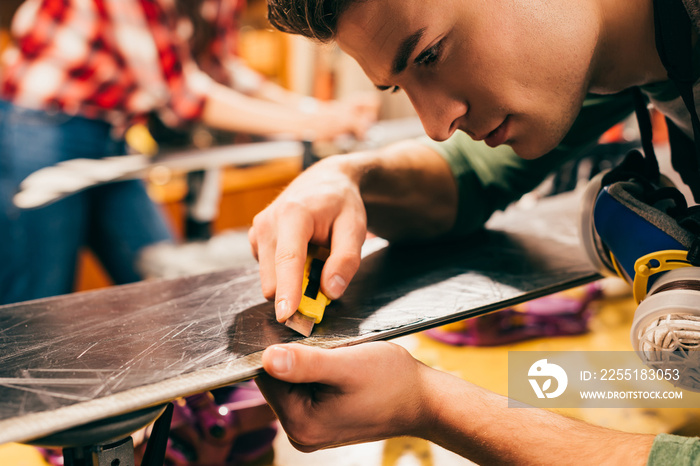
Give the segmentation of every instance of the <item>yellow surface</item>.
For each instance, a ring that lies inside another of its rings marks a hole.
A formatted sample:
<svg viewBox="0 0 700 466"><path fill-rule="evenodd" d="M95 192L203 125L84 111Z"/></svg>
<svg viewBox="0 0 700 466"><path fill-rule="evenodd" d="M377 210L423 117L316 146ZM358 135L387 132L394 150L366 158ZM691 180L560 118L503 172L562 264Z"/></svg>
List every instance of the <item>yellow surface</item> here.
<svg viewBox="0 0 700 466"><path fill-rule="evenodd" d="M0 463L4 466L46 466L47 464L37 450L33 447L13 443L0 445Z"/></svg>
<svg viewBox="0 0 700 466"><path fill-rule="evenodd" d="M404 457L408 456L414 458L414 463L420 466L430 466L435 465L431 445L428 441L422 439L410 437L389 438L384 444L382 466L398 466L405 463Z"/></svg>

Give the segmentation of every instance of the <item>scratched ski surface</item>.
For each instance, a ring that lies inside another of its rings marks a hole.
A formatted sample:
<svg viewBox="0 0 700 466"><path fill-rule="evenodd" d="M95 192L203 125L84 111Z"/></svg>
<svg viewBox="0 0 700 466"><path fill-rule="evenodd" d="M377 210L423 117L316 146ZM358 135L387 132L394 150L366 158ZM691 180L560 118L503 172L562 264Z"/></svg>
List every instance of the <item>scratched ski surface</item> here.
<svg viewBox="0 0 700 466"><path fill-rule="evenodd" d="M428 246L387 246L383 240L371 240L360 270L343 298L331 304L309 339L274 321L273 307L261 295L257 267L238 269L179 279L142 283L0 307L0 443L31 440L86 423L169 401L175 398L254 377L261 371L260 352L270 344L303 340L307 344L328 347L349 345L371 340L386 339L476 315L591 281L596 277L580 250L576 230L577 198L570 195L544 200L531 210L513 210L494 216L486 231L465 239Z"/></svg>

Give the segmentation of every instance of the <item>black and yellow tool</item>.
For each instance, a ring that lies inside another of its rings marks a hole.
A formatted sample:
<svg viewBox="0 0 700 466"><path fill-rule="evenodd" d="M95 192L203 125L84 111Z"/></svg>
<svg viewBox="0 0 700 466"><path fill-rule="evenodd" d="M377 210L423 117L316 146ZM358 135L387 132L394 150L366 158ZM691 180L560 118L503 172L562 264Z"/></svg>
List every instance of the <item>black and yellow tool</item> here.
<svg viewBox="0 0 700 466"><path fill-rule="evenodd" d="M305 262L302 286L302 297L298 310L286 321L285 325L307 337L311 335L314 325L320 323L323 317L326 306L332 301L320 291L321 274L324 265L330 253L329 249L314 245L309 245L306 262Z"/></svg>

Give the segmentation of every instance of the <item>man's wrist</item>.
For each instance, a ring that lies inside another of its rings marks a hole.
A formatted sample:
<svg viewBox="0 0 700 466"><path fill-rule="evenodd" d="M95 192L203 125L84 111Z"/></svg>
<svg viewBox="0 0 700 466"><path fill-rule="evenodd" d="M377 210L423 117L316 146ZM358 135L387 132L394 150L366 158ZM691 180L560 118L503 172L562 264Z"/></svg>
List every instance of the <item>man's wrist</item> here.
<svg viewBox="0 0 700 466"><path fill-rule="evenodd" d="M330 169L341 173L349 179L354 184L359 188L363 183L363 181L373 165L375 157L372 152L357 152L357 153L333 155L322 160Z"/></svg>
<svg viewBox="0 0 700 466"><path fill-rule="evenodd" d="M440 403L435 402L440 397L436 396L436 390L440 390L441 385L440 380L444 374L419 362L421 366L419 373L418 382L416 386L418 393L415 398L420 401L414 422L413 421L412 430L405 434L424 439L438 444L438 432L442 431L441 423L443 422L440 410Z"/></svg>

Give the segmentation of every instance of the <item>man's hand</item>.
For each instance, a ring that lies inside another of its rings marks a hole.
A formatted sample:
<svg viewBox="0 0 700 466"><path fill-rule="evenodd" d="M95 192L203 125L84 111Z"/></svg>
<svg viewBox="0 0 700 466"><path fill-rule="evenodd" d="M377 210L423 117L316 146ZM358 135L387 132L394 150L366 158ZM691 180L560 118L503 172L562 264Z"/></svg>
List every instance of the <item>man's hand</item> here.
<svg viewBox="0 0 700 466"><path fill-rule="evenodd" d="M276 320L284 322L296 311L301 299L302 278L308 243L330 247L330 255L323 269L321 280L321 290L332 300L341 296L359 267L361 255L361 248L366 236L367 219L358 184L359 174L355 174L343 157L331 157L316 164L294 180L274 202L255 217L249 236L253 252L260 264L260 272L263 294L268 299L275 299Z"/></svg>
<svg viewBox="0 0 700 466"><path fill-rule="evenodd" d="M295 312L300 302L303 270L309 242L330 248L330 256L324 267L321 278L321 290L331 299L340 298L359 267L362 247L368 228L368 217L372 232L390 241L423 240L446 233L454 224L457 211L457 187L448 164L435 151L417 141L405 141L377 150L330 157L322 160L297 177L274 202L255 217L249 236L254 255L259 260L262 289L266 298L275 300L276 318L282 323Z"/></svg>
<svg viewBox="0 0 700 466"><path fill-rule="evenodd" d="M296 448L308 452L324 448L406 435L424 438L480 464L565 464L586 465L615 464L645 464L654 439L653 435L625 433L587 424L541 409L509 408L507 399L452 375L429 368L416 360L403 348L386 341L328 350L298 344L276 345L266 349L261 359L267 373L257 378L256 382Z"/></svg>
<svg viewBox="0 0 700 466"><path fill-rule="evenodd" d="M257 377L256 382L277 415L292 443L297 449L307 452L327 447L381 439L393 436L418 434L421 423L424 373L432 370L417 361L402 347L386 342L365 343L354 347L325 350L297 344L271 346L263 353L263 366L268 375Z"/></svg>

